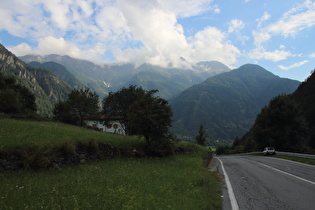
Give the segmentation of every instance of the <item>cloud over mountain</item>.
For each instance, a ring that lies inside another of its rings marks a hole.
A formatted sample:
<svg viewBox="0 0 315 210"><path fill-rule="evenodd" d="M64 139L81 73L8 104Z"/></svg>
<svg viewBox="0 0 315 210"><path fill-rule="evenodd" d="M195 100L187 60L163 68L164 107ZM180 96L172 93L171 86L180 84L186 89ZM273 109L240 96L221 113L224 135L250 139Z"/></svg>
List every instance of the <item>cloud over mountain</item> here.
<svg viewBox="0 0 315 210"><path fill-rule="evenodd" d="M307 59L301 57L310 55L315 52L303 42L312 38L306 33L314 31L315 21L315 2L308 0L299 0L294 3L290 2L262 2L238 0L231 2L217 2L213 0L138 0L134 1L120 0L103 1L95 0L57 0L53 1L35 0L12 0L0 5L0 18L5 21L0 21L0 42L19 56L27 54L39 54L43 55L52 54L68 55L77 58L82 58L97 62L133 62L139 65L145 62L164 66L185 67L185 63L179 58L195 63L205 60L217 60L231 67L250 62L254 63L260 61L266 62L265 65L282 70L279 66L288 66L292 63L299 63ZM295 59L289 63L284 63L290 59Z"/></svg>

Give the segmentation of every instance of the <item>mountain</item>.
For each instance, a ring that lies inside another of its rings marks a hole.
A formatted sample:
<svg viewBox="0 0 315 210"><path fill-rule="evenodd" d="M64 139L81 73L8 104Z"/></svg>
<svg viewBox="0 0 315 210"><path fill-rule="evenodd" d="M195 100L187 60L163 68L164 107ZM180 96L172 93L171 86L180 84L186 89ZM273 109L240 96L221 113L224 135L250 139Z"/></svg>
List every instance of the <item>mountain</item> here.
<svg viewBox="0 0 315 210"><path fill-rule="evenodd" d="M60 100L64 100L72 89L69 85L62 81L56 76L48 70L42 69L34 68L29 65L25 63L10 52L2 45L0 43L0 62L1 72L5 75L13 75L17 79L18 83L26 87L35 95L38 113L43 116L51 116L54 104Z"/></svg>
<svg viewBox="0 0 315 210"><path fill-rule="evenodd" d="M201 123L203 124L206 132L207 137L214 140L219 139L224 140L233 139L237 136L242 136L253 125L256 116L264 105L266 105L271 98L282 93L291 93L301 84L297 81L281 78L277 76L257 65L250 64L246 64L237 69L211 77L199 84L191 87L184 91L170 102L174 112L172 129L174 133L183 136L195 136Z"/></svg>
<svg viewBox="0 0 315 210"><path fill-rule="evenodd" d="M191 70L186 69L166 68L161 67L148 64L144 64L135 69L136 72L132 78L124 83L122 83L122 86L127 86L130 84L140 86L148 90L157 89L159 90L159 96L160 96L166 99L169 99L177 95L184 90L193 85L204 81L204 76L201 76L203 72L202 71L198 72ZM206 76L210 76L211 74L206 74Z"/></svg>
<svg viewBox="0 0 315 210"><path fill-rule="evenodd" d="M222 73L227 72L229 72L231 69L225 65L220 62L216 61L201 61L203 62L199 62L193 67L201 72L198 74L205 77L206 78Z"/></svg>
<svg viewBox="0 0 315 210"><path fill-rule="evenodd" d="M62 65L77 79L85 85L90 88L102 97L103 96L108 94L109 90L108 90L111 86L111 80L114 79L113 76L109 76L108 71L109 73L108 66L103 67L95 64L91 62L72 58L68 56L62 56L53 54L51 55L42 56L38 55L28 55L20 57L23 61L28 63L34 61L40 62L41 63L53 61Z"/></svg>
<svg viewBox="0 0 315 210"><path fill-rule="evenodd" d="M52 55L42 56L28 55L20 58L26 62L38 61L36 62L45 62L52 61L62 65L81 82L96 92L102 97L108 94L109 91L116 91L123 87L131 85L138 85L148 90L155 89L159 89L159 96L169 99L177 95L182 91L191 86L199 83L209 77L222 72L231 71L228 67L221 63L212 61L213 62L202 62L192 65L192 69L165 68L158 66L148 64L144 64L137 67L130 63L126 63L104 64L103 66L97 65L91 62L72 58L68 56Z"/></svg>
<svg viewBox="0 0 315 210"><path fill-rule="evenodd" d="M309 146L314 150L315 150L315 99L314 95L315 91L315 69L310 76L303 82L291 96L301 107L304 115L309 127L309 131L308 142Z"/></svg>
<svg viewBox="0 0 315 210"><path fill-rule="evenodd" d="M50 71L60 79L66 83L71 87L76 89L80 89L86 87L78 80L62 65L55 62L48 62L42 63L34 61L27 64L35 68L38 68L45 69Z"/></svg>

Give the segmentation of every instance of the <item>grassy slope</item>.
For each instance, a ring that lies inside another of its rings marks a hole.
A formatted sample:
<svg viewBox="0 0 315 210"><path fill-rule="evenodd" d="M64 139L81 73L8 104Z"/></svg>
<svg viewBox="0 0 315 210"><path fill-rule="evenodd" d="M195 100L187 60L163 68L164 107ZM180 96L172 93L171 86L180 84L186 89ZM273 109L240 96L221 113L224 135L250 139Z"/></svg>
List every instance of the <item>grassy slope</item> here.
<svg viewBox="0 0 315 210"><path fill-rule="evenodd" d="M89 140L94 139L102 141L116 145L120 145L133 144L137 142L137 137L124 136L120 135L104 133L69 125L60 123L52 122L45 122L25 121L10 119L0 119L0 151L10 148L19 147L27 147L37 143L48 143L54 145L58 145L67 141Z"/></svg>
<svg viewBox="0 0 315 210"><path fill-rule="evenodd" d="M30 171L21 171L0 173L0 209L120 209L222 209L221 190L221 183L216 173L207 171L203 166L203 161L201 157L205 154L207 149L200 146L200 150L193 153L182 155L176 155L161 159L127 159L117 158L77 166L38 172ZM32 122L0 119L0 143L2 149L20 146L28 146L35 142L42 141L56 144L68 140L85 139L91 137L118 145L134 144L138 140L133 137L106 134L57 123L45 122Z"/></svg>

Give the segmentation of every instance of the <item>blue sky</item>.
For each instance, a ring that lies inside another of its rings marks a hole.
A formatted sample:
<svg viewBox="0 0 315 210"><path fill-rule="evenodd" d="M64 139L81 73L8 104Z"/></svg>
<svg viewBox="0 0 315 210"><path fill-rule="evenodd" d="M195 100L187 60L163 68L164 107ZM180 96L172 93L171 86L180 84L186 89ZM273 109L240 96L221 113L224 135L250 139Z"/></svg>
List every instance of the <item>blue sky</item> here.
<svg viewBox="0 0 315 210"><path fill-rule="evenodd" d="M132 62L139 65L145 62L157 65L189 68L190 65L180 59L182 57L191 64L201 61L217 60L233 68L237 68L243 64L250 63L258 64L279 76L302 81L307 78L315 67L315 1L307 0L48 0L0 0L0 42L16 55L37 54L42 55L53 54L68 55L72 57L88 60L98 63L125 62Z"/></svg>

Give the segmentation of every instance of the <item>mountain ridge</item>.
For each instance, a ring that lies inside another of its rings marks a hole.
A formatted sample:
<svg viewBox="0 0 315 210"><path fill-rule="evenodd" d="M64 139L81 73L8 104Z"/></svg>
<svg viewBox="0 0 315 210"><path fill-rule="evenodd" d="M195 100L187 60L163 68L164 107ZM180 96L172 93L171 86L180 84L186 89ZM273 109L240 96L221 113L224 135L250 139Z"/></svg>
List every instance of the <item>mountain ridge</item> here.
<svg viewBox="0 0 315 210"><path fill-rule="evenodd" d="M297 88L300 82L279 77L266 70L260 66L253 64L246 64L237 69L208 78L203 82L187 89L170 101L174 111L173 124L173 132L182 136L194 136L200 124L204 124L207 136L211 139L220 139L224 140L228 139L232 140L237 136L242 136L253 124L256 116L262 107L273 97L282 93L291 93Z"/></svg>
<svg viewBox="0 0 315 210"><path fill-rule="evenodd" d="M66 83L71 87L77 89L84 88L85 86L79 81L62 65L58 63L54 62L51 61L42 63L34 61L27 64L35 68L39 68L48 70L50 71L60 79Z"/></svg>
<svg viewBox="0 0 315 210"><path fill-rule="evenodd" d="M91 62L72 58L68 56L51 55L43 56L27 55L20 58L26 62L34 61L43 62L51 61L56 62L64 66L71 73L85 85L95 91L102 97L107 95L111 91L116 91L125 86L132 85L140 85L144 88L150 90L151 85L160 90L158 94L162 97L168 99L173 97L192 85L197 84L203 81L208 77L230 70L228 67L221 63L213 61L194 64L194 70L171 68L166 68L145 63L137 67L133 64L129 63L105 64L103 66L97 65ZM147 72L150 71L154 71L168 79L163 83L177 91L165 91L164 85L157 85L156 81L152 77L144 81L143 78L144 74L140 72ZM211 64L218 66L218 68L211 68ZM178 77L181 81L176 81ZM136 75L141 73L143 75ZM195 78L192 81L191 78Z"/></svg>
<svg viewBox="0 0 315 210"><path fill-rule="evenodd" d="M16 78L18 83L26 87L35 95L38 113L43 116L52 116L52 111L54 104L60 100L64 100L72 89L69 85L62 81L56 76L48 70L34 68L24 62L17 57L12 53L6 49L3 45L0 44L0 63L1 71L6 75L11 75Z"/></svg>

